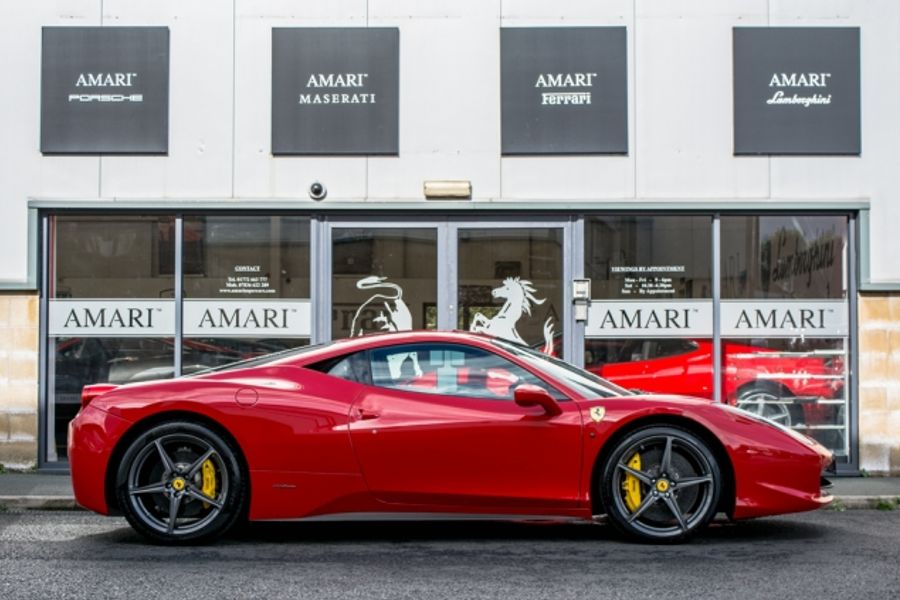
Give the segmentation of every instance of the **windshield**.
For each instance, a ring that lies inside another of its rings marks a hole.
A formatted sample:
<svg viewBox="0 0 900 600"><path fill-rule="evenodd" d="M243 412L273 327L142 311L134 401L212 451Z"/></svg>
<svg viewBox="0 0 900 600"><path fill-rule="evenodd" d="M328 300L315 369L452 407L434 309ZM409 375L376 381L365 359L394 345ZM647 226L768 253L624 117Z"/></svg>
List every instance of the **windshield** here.
<svg viewBox="0 0 900 600"><path fill-rule="evenodd" d="M261 356L254 357L196 371L190 374L191 377L229 370L256 367L261 366L281 359L290 358L304 354L308 352L322 348L331 344L316 344L286 349Z"/></svg>
<svg viewBox="0 0 900 600"><path fill-rule="evenodd" d="M524 360L540 372L545 373L574 389L586 398L624 396L633 394L627 390L584 370L573 366L561 360L549 356L527 347L499 339L494 339L493 343L514 355Z"/></svg>

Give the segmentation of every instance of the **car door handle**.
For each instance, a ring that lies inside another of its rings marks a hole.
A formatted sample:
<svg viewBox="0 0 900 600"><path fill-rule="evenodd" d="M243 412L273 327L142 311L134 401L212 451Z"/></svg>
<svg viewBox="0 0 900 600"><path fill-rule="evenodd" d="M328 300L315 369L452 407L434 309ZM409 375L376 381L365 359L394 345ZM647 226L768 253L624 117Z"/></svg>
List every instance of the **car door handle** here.
<svg viewBox="0 0 900 600"><path fill-rule="evenodd" d="M363 409L357 409L356 414L357 420L370 420L377 419L380 415L380 413L375 411Z"/></svg>

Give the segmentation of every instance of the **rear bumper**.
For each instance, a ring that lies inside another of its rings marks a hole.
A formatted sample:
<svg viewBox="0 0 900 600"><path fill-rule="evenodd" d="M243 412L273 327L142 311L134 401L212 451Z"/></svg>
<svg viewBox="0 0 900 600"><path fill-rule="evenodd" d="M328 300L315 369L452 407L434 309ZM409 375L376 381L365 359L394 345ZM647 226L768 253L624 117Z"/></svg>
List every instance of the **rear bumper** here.
<svg viewBox="0 0 900 600"><path fill-rule="evenodd" d="M106 495L106 481L110 457L117 443L130 426L130 422L88 405L69 423L68 438L68 454L74 494L77 503L87 509L106 515L110 513Z"/></svg>

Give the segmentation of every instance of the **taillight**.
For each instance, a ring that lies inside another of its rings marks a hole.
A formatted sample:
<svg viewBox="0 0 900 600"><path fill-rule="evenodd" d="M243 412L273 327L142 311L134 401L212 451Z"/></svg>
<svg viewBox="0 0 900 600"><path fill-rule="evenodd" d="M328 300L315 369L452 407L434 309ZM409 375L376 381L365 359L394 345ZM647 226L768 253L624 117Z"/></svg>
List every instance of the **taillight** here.
<svg viewBox="0 0 900 600"><path fill-rule="evenodd" d="M95 398L118 387L118 385L106 383L100 383L96 384L84 385L81 396L81 404L82 408L87 407L90 402Z"/></svg>

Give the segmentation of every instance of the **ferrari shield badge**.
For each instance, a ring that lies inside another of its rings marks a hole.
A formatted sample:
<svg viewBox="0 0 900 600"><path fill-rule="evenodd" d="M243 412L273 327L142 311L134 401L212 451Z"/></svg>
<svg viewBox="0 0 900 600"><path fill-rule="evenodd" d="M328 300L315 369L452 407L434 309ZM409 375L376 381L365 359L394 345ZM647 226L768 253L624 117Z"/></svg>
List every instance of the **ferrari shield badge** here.
<svg viewBox="0 0 900 600"><path fill-rule="evenodd" d="M605 414L605 408L602 406L598 406L590 408L590 416L594 422L600 422L604 418Z"/></svg>

